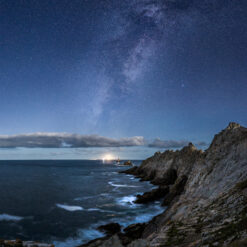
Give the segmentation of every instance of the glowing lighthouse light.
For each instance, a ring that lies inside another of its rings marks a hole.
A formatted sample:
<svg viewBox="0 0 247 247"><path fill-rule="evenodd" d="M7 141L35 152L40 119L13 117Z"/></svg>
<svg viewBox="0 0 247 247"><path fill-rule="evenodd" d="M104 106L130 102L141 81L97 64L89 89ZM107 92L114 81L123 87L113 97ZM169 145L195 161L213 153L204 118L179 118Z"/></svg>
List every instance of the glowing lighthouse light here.
<svg viewBox="0 0 247 247"><path fill-rule="evenodd" d="M114 160L114 158L112 154L105 154L102 159L103 162L110 161Z"/></svg>

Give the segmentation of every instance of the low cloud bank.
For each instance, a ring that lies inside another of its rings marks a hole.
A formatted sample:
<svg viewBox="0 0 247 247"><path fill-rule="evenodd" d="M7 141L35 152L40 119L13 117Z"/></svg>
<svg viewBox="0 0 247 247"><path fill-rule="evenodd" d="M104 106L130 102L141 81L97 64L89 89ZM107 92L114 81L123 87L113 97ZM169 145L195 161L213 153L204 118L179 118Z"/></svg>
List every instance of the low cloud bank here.
<svg viewBox="0 0 247 247"><path fill-rule="evenodd" d="M184 146L188 145L189 141L162 140L158 138L149 143L141 136L137 136L126 138L121 138L117 139L105 137L97 135L84 135L64 133L33 133L29 134L9 135L0 135L0 148L15 148L19 147L34 148L59 148L63 147L66 148L101 147L123 147L144 146L156 148L181 148ZM199 142L194 145L201 146L205 146L208 145L204 142Z"/></svg>
<svg viewBox="0 0 247 247"><path fill-rule="evenodd" d="M179 141L173 140L162 140L158 138L156 138L153 142L148 145L149 147L160 148L180 148L188 145L189 143L189 141L183 140ZM198 143L193 143L197 146L204 146L208 145L204 142L196 142Z"/></svg>
<svg viewBox="0 0 247 247"><path fill-rule="evenodd" d="M96 135L81 135L77 134L57 133L33 133L31 134L9 135L0 136L0 147L4 148L25 147L31 147L29 148L35 147L48 148L71 147L121 147L140 146L144 145L144 138L140 136L135 136L135 137L115 139Z"/></svg>

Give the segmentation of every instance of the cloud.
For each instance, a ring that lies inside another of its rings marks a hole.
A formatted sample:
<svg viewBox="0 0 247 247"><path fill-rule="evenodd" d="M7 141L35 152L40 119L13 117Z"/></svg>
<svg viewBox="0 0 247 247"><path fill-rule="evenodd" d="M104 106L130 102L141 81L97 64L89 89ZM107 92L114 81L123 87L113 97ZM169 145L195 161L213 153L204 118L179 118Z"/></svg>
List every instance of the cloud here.
<svg viewBox="0 0 247 247"><path fill-rule="evenodd" d="M32 148L36 147L43 148L76 147L122 147L141 146L145 144L144 138L140 136L135 136L135 137L115 139L101 136L97 135L84 135L64 133L33 133L29 134L9 135L4 135L0 136L0 148L8 148L23 147Z"/></svg>
<svg viewBox="0 0 247 247"><path fill-rule="evenodd" d="M122 138L117 139L95 135L85 135L65 133L41 133L36 133L25 134L11 135L0 135L0 148L14 148L18 147L33 148L76 148L99 147L126 147L143 146L157 148L181 148L188 145L189 141L183 140L182 141L170 140L167 141L157 138L151 142L147 142L142 136L138 136ZM205 146L208 145L204 142L198 142L194 145L201 146Z"/></svg>
<svg viewBox="0 0 247 247"><path fill-rule="evenodd" d="M153 142L148 145L149 147L160 148L181 148L188 145L189 143L189 141L183 140L178 141L174 140L162 140L158 138L156 138ZM204 146L208 145L204 142L198 142L194 144L197 146Z"/></svg>

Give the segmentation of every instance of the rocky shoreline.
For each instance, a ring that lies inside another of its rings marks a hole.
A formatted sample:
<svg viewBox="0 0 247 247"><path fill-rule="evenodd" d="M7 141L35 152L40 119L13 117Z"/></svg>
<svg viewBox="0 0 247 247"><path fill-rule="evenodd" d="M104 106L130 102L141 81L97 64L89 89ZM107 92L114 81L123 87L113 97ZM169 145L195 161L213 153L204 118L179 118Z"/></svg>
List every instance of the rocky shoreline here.
<svg viewBox="0 0 247 247"><path fill-rule="evenodd" d="M122 172L134 175L142 181L149 181L153 184L158 185L158 188L137 196L136 203L148 203L159 199L163 200L162 205L166 206L166 210L161 214L155 217L149 222L141 224L133 224L120 231L121 228L116 222L114 226L102 226L102 230L107 233L105 237L99 239L93 240L79 247L104 247L108 246L121 247L164 247L168 246L189 247L205 246L209 247L214 246L247 246L247 129L236 123L230 123L228 127L215 136L209 148L205 151L199 150L191 143L179 151L172 151L158 152L146 160L138 167L134 167Z"/></svg>
<svg viewBox="0 0 247 247"><path fill-rule="evenodd" d="M0 239L0 247L56 247L52 244L48 244L32 241L23 241L19 239L15 240L4 240Z"/></svg>
<svg viewBox="0 0 247 247"><path fill-rule="evenodd" d="M77 247L170 247L210 247L214 246L239 247L247 246L247 128L243 127L236 123L230 123L227 128L216 135L208 149L204 151L198 150L192 143L180 150L174 151L157 152L151 157L147 159L138 167L133 167L121 173L133 175L143 181L148 181L159 187L136 197L135 203L151 203L157 200L161 200L164 207L164 212L158 215L148 222L133 224L123 229L117 222L101 226L97 229L104 232L106 236L91 241ZM13 240L0 240L0 247L53 247L54 245L29 241Z"/></svg>

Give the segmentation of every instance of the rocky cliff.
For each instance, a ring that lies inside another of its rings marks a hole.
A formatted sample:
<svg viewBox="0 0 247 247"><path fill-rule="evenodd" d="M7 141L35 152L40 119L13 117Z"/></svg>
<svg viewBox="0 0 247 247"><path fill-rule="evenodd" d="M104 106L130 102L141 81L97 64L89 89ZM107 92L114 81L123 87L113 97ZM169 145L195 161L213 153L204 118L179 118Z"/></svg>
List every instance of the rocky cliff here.
<svg viewBox="0 0 247 247"><path fill-rule="evenodd" d="M129 227L132 232L132 236L128 235L130 230L126 229L122 232L92 242L86 245L91 247L102 246L119 246L138 247L195 246L247 246L245 240L247 237L247 129L235 123L230 123L228 127L215 136L209 148L205 151L197 150L195 146L191 144L178 151L166 151L162 153L158 152L153 156L142 162L141 167L134 167L124 172L138 177L142 180L149 180L154 184L159 185L158 189L139 195L136 202L139 203L146 203L159 198L163 198L163 204L167 209L161 214L157 216L149 222L140 226L134 225Z"/></svg>

